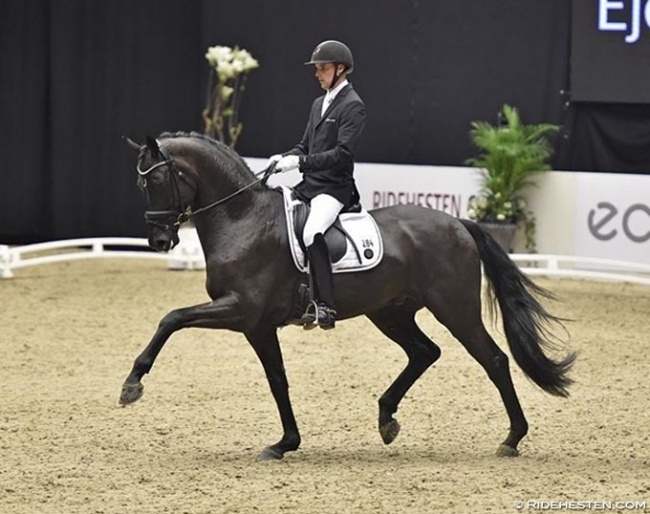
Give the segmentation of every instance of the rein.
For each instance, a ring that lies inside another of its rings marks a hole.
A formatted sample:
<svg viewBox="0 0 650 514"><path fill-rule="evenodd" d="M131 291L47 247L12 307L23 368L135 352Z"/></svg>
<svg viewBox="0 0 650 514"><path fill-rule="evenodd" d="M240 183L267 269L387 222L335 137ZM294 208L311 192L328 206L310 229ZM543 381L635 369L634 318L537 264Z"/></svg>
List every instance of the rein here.
<svg viewBox="0 0 650 514"><path fill-rule="evenodd" d="M275 170L276 162L273 162L266 168L255 174L258 178L249 184L243 187L231 194L210 204L187 213L186 209L179 217L178 224L182 223L189 220L196 215L202 212L206 211L231 199L251 187L261 182L265 184L269 177Z"/></svg>

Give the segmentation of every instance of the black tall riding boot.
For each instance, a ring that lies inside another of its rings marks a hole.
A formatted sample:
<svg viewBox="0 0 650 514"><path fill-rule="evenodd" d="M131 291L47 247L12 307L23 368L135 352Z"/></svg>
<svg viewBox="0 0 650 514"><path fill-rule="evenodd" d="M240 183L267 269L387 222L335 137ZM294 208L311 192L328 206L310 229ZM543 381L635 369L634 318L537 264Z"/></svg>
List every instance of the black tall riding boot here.
<svg viewBox="0 0 650 514"><path fill-rule="evenodd" d="M323 329L330 329L335 327L335 316L336 312L333 308L334 299L333 286L333 278L328 250L326 242L322 234L316 234L314 241L307 249L307 256L308 256L313 299L314 299L314 321L310 328L317 324Z"/></svg>

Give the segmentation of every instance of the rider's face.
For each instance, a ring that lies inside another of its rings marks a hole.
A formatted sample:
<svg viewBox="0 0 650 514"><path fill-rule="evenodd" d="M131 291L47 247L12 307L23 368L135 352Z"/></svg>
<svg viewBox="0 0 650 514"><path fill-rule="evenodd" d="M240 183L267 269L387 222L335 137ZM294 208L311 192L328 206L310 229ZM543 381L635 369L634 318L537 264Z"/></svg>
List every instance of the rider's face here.
<svg viewBox="0 0 650 514"><path fill-rule="evenodd" d="M322 89L327 90L330 88L330 85L335 86L336 84L332 85L332 81L335 74L335 65L332 63L327 63L323 64L315 64L315 75ZM339 71L341 72L344 66L339 65L340 69Z"/></svg>

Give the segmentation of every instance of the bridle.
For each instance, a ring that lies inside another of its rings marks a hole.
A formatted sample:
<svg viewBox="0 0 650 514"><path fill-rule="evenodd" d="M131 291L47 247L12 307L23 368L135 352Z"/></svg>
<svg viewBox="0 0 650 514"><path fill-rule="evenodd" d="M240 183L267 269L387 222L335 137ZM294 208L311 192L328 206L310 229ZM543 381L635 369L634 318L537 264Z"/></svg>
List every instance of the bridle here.
<svg viewBox="0 0 650 514"><path fill-rule="evenodd" d="M227 196L205 206L192 210L189 204L183 207L178 180L183 180L196 193L198 186L191 181L184 173L176 168L174 160L166 150L159 146L158 150L164 160L154 164L146 170L141 170L139 161L136 167L139 176L142 180L142 188L145 193L148 206L150 200L145 177L155 170L164 166L169 167L169 181L171 185L174 202L174 208L169 210L146 210L144 216L147 224L155 226L164 230L174 230L200 213L213 208L233 198L242 192L261 182L265 183L275 170L275 162L256 174L257 179Z"/></svg>
<svg viewBox="0 0 650 514"><path fill-rule="evenodd" d="M172 192L173 202L174 208L170 210L146 210L144 216L147 224L166 230L176 229L182 223L190 219L187 215L189 207L183 207L180 193L179 182L179 178L185 182L196 192L196 186L185 175L176 168L173 158L161 147L157 148L164 160L154 164L146 170L142 170L140 166L140 162L136 165L136 169L141 180L141 185L146 197L147 205L151 204L146 177L155 170L165 166L168 166L168 179Z"/></svg>

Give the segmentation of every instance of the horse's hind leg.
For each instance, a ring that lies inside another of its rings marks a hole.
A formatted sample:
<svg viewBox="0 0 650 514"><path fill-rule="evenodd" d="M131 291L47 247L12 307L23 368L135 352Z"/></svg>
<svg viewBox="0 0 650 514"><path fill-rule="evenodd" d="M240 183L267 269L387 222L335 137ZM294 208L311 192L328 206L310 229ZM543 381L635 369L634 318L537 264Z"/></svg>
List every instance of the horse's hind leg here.
<svg viewBox="0 0 650 514"><path fill-rule="evenodd" d="M385 444L389 444L397 437L400 428L399 424L393 417L402 398L419 377L440 357L441 352L438 346L422 333L414 320L416 309L405 305L401 306L392 306L367 314L368 318L388 337L398 344L407 354L408 362L405 368L381 397L379 401L379 417L378 422L380 434Z"/></svg>
<svg viewBox="0 0 650 514"><path fill-rule="evenodd" d="M490 379L496 386L504 403L510 422L510 429L507 437L497 450L497 456L518 456L517 446L521 439L527 434L528 426L513 384L509 368L509 360L507 356L496 344L485 328L480 315L480 300L469 300L459 303L466 308L453 310L447 303L443 309L439 304L436 310L431 309L439 321L444 324L474 358L486 371Z"/></svg>

